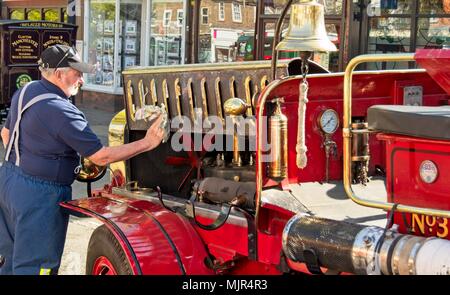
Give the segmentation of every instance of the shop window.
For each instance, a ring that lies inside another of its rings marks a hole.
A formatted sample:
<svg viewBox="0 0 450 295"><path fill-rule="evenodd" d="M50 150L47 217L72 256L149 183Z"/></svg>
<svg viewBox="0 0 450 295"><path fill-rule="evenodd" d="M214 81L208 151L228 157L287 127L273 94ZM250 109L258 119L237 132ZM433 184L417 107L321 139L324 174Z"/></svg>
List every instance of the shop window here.
<svg viewBox="0 0 450 295"><path fill-rule="evenodd" d="M141 21L143 17L142 12L142 0L91 0L89 3L89 24L86 28L88 36L86 41L88 45L88 62L96 65L96 72L93 74L87 74L87 85L103 86L105 91L112 91L122 86L121 71L130 67L141 65ZM119 23L116 22L116 14L119 14Z"/></svg>
<svg viewBox="0 0 450 295"><path fill-rule="evenodd" d="M219 12L218 17L219 21L224 21L225 19L225 4L224 2L219 2L221 3L218 3L219 8L218 10L218 14Z"/></svg>
<svg viewBox="0 0 450 295"><path fill-rule="evenodd" d="M241 5L236 3L232 3L232 18L233 22L242 22L242 14Z"/></svg>
<svg viewBox="0 0 450 295"><path fill-rule="evenodd" d="M177 9L177 27L183 27L184 21L184 13L183 9Z"/></svg>
<svg viewBox="0 0 450 295"><path fill-rule="evenodd" d="M367 48L367 53L413 52L420 48L446 48L450 46L450 0L420 0L416 2L417 6L411 1L405 0L398 0L392 2L389 7L381 7L381 16L376 16L369 18L369 32ZM394 62L390 63L385 63L369 64L368 69L397 69L413 67L413 63L401 62ZM416 7L417 11L413 10Z"/></svg>
<svg viewBox="0 0 450 295"><path fill-rule="evenodd" d="M379 17L370 19L368 46L368 53L387 53L410 52L411 22L411 18L387 17ZM395 69L408 68L408 62L384 62L382 63L368 63L368 69L373 69L377 70L386 69Z"/></svg>
<svg viewBox="0 0 450 295"><path fill-rule="evenodd" d="M325 15L342 15L343 7L343 0L318 0L316 1L324 6L324 11ZM264 14L269 15L280 14L284 8L287 4L288 0L265 0L264 3ZM290 12L288 10L288 15Z"/></svg>
<svg viewBox="0 0 450 295"><path fill-rule="evenodd" d="M88 30L88 62L96 65L96 70L94 74L88 74L86 79L88 84L107 86L112 87L114 84L114 60L115 38L114 34L116 9L115 1L93 0L90 2L89 23L85 25Z"/></svg>
<svg viewBox="0 0 450 295"><path fill-rule="evenodd" d="M201 24L205 25L209 24L209 9L205 7L202 7L201 10Z"/></svg>
<svg viewBox="0 0 450 295"><path fill-rule="evenodd" d="M419 18L418 25L417 37L416 42L416 48L425 48L429 49L433 48L437 49L446 48L450 47L450 17L445 18L431 17L426 18Z"/></svg>
<svg viewBox="0 0 450 295"><path fill-rule="evenodd" d="M13 20L24 20L25 18L25 14L24 9L11 9L9 12L9 18Z"/></svg>
<svg viewBox="0 0 450 295"><path fill-rule="evenodd" d="M450 0L420 0L419 3L419 13L424 14L449 14L450 12Z"/></svg>
<svg viewBox="0 0 450 295"><path fill-rule="evenodd" d="M168 27L170 26L170 22L172 14L172 10L165 10L164 12L163 25L164 27Z"/></svg>
<svg viewBox="0 0 450 295"><path fill-rule="evenodd" d="M342 14L342 10L343 0L319 0L318 2L324 6L324 11L325 15L340 15Z"/></svg>
<svg viewBox="0 0 450 295"><path fill-rule="evenodd" d="M167 2L160 0L151 1L151 19L150 36L149 65L171 65L183 63L184 51L183 27L184 19L183 0ZM171 21L172 11L177 11L176 21Z"/></svg>
<svg viewBox="0 0 450 295"><path fill-rule="evenodd" d="M239 56L238 52L240 40L245 36L254 36L256 18L254 12L256 5L256 1L247 0L245 6L234 3L202 1L202 8L207 8L211 11L216 11L219 7L219 13L218 17L213 17L209 19L208 25L203 25L201 17L199 20L200 25L198 43L198 63L204 63L227 62L242 61L243 57ZM220 20L220 7L223 7L225 15L225 7L229 8L232 15L227 21ZM240 22L235 22L236 17L240 18ZM239 11L232 10L239 9Z"/></svg>
<svg viewBox="0 0 450 295"><path fill-rule="evenodd" d="M398 0L394 1L380 1L380 9L381 15L390 15L394 14L399 15L410 14L414 12L413 9L413 1L409 0Z"/></svg>
<svg viewBox="0 0 450 295"><path fill-rule="evenodd" d="M120 78L120 72L125 69L136 66L141 65L140 57L141 47L141 29L142 9L142 5L140 1L132 1L128 0L126 1L121 1L120 8L119 40L119 62L117 66L117 85L121 87L122 80Z"/></svg>

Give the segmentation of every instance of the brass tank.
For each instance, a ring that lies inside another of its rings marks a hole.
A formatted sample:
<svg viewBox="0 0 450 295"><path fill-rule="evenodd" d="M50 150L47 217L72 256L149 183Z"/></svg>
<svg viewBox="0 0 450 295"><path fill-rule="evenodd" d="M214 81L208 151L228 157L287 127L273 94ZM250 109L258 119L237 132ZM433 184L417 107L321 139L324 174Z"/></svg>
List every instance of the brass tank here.
<svg viewBox="0 0 450 295"><path fill-rule="evenodd" d="M288 154L287 125L288 121L286 116L282 113L281 106L281 102L284 102L284 99L280 98L272 100L275 104L275 108L272 114L269 119L269 137L270 141L269 143L271 147L270 151L270 160L268 172L268 177L276 181L280 181L287 177L288 161Z"/></svg>

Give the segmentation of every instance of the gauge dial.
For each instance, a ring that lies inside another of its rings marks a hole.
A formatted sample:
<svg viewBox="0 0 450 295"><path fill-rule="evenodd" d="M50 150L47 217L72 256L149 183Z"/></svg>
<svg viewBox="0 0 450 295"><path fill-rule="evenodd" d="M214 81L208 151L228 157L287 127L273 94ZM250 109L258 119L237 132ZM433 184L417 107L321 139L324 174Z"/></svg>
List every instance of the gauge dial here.
<svg viewBox="0 0 450 295"><path fill-rule="evenodd" d="M332 109L328 109L324 111L323 111L319 117L319 124L320 128L324 133L329 134L333 134L337 129L339 125L339 119L338 115L336 111Z"/></svg>

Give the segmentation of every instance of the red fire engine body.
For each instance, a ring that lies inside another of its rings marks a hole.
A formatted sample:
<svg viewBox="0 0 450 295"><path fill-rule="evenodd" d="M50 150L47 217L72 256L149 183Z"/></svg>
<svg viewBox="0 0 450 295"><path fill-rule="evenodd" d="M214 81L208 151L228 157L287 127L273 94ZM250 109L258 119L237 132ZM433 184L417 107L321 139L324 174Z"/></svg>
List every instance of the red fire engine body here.
<svg viewBox="0 0 450 295"><path fill-rule="evenodd" d="M370 71L309 74L307 78L309 87L304 136L307 148L307 166L301 170L296 164L296 145L298 138L299 85L304 77L286 75L269 83L262 83L264 75L261 63L250 63L241 70L238 65L184 66L124 71L126 110L114 118L110 131L113 135L119 133L122 143L137 140L145 133L148 122L139 122L134 116L135 106L165 102L171 119L189 112L190 101L208 114L223 115L220 104L234 96L251 103L245 114L256 127L256 151L245 150L224 152L207 148L194 152L173 151L168 141L154 151L112 167L112 182L102 190L93 192L92 196L61 204L72 211L97 218L105 224L93 233L89 246L86 273L93 274L278 274L289 272L319 273L324 272L366 274L448 274L450 270L449 212L450 208L450 107L450 49L417 51L413 57L424 70ZM287 133L287 142L282 141L278 150L287 154L286 162L263 161L264 152L261 144L265 139L276 140L272 135L281 130ZM363 199L352 196L351 186L367 195L377 195L376 178L367 183L367 174L379 176L384 200ZM347 195L361 205L377 208L362 217L365 207L358 206L354 217L344 211L350 206ZM287 125L279 130L268 121L283 114ZM328 109L337 114L336 130L326 130L334 114L322 118ZM273 171L285 168L286 177L271 177ZM246 73L249 66L253 72L248 80L237 75ZM234 91L227 92L230 72ZM370 57L361 60L383 60L384 56ZM371 218L378 218L381 223L370 225ZM243 157L240 165L235 162L236 157ZM137 181L138 186L130 186L130 181ZM203 139L207 133L204 129L200 134ZM241 89L236 84L250 85ZM350 100L344 99L350 90ZM251 96L243 90L250 88ZM171 135L178 131L172 128ZM222 134L213 134L218 139Z"/></svg>

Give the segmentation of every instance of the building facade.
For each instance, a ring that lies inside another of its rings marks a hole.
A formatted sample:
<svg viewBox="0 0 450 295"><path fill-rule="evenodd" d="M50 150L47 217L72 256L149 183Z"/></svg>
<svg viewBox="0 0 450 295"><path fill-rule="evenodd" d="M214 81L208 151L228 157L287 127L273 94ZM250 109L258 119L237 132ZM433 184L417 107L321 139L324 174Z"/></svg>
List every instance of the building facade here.
<svg viewBox="0 0 450 295"><path fill-rule="evenodd" d="M76 23L79 27L77 46L86 61L97 65L95 74L85 76L86 82L78 102L114 111L123 108L121 71L129 67L201 63L229 62L271 58L275 24L287 0L136 0L48 0L34 1L10 0L2 2L2 18L27 19L42 19ZM412 52L419 48L442 48L450 45L450 0L316 0L324 5L328 38L340 48L338 52L326 54L315 54L314 59L332 71L342 71L353 56L365 53ZM414 63L367 64L367 69L393 69L415 67ZM285 19L283 29L287 28L289 21Z"/></svg>

